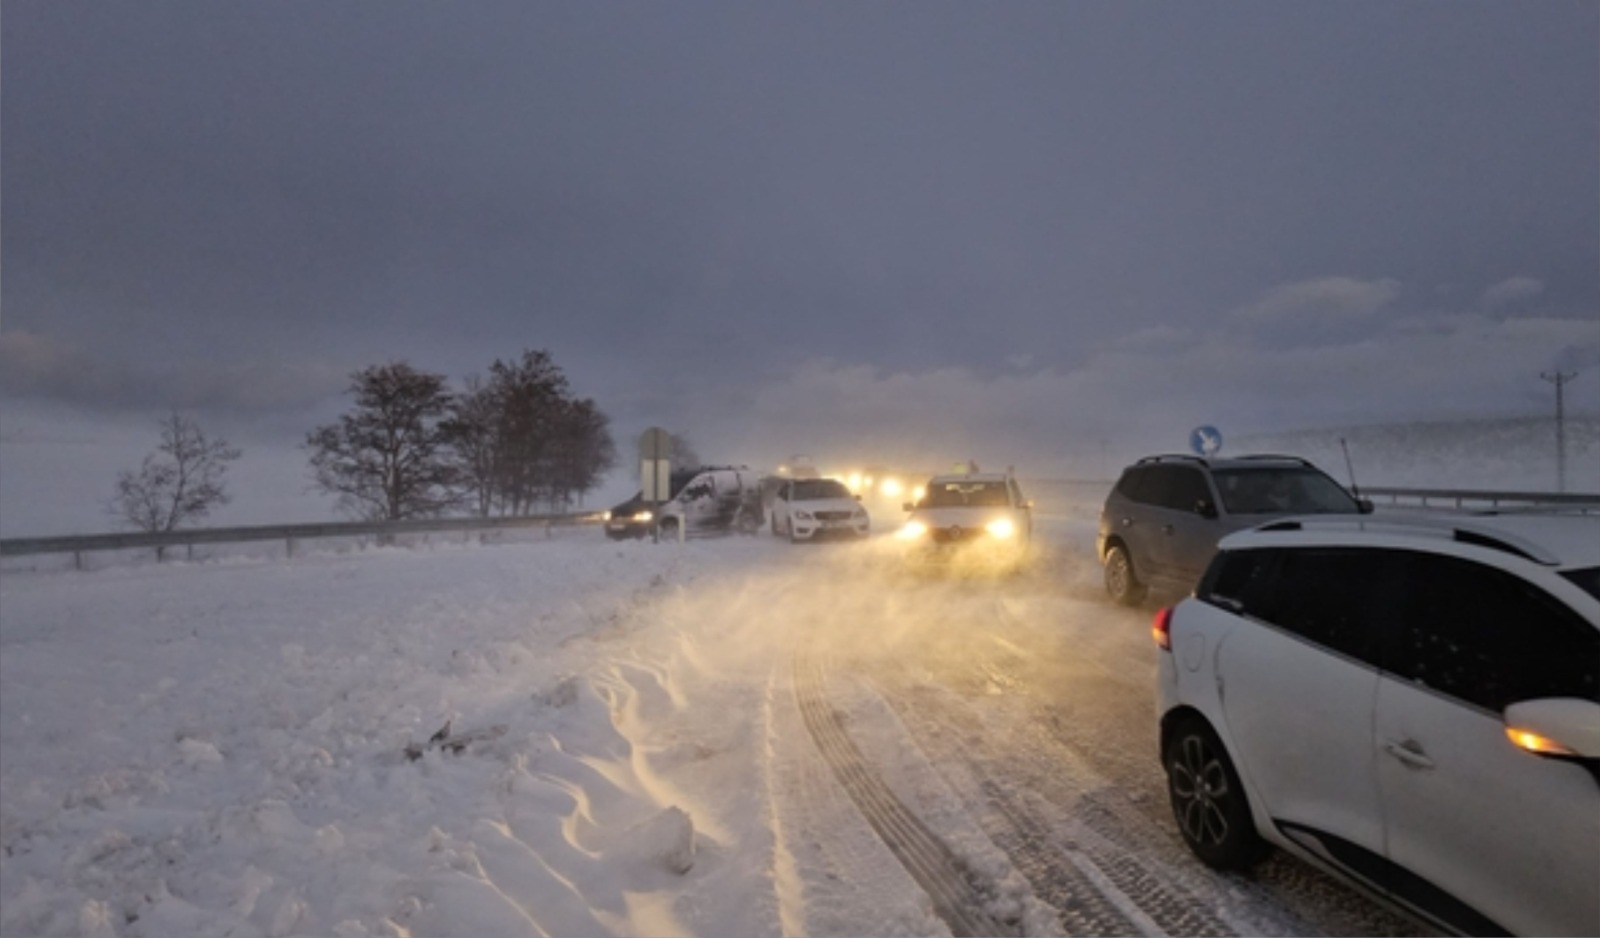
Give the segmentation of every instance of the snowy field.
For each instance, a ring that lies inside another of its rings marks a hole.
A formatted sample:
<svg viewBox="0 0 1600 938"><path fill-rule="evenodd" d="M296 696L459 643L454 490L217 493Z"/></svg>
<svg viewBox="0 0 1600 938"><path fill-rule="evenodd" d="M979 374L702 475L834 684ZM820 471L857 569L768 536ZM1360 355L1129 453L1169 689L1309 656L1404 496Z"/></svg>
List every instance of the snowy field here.
<svg viewBox="0 0 1600 938"><path fill-rule="evenodd" d="M0 926L5 935L597 935L946 934L927 899L827 780L794 707L793 670L785 653L819 625L784 601L869 574L889 543L794 547L767 537L692 541L686 544L610 543L590 528L524 544L458 545L101 566L88 572L11 569L0 575ZM993 871L998 909L1034 934L1058 927L989 844L953 811L940 836L967 851L963 861ZM886 769L890 782L927 817L940 817L938 788L912 760ZM1093 523L1063 519L1041 525L1053 539L1086 548ZM428 742L448 724L446 744Z"/></svg>

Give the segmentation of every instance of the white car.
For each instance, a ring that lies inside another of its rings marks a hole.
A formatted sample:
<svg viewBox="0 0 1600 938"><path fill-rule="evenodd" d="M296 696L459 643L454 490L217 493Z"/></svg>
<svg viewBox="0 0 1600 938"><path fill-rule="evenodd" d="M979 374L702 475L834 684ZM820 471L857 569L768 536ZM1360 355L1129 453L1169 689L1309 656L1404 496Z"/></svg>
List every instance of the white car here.
<svg viewBox="0 0 1600 938"><path fill-rule="evenodd" d="M1191 597L1155 615L1161 752L1175 821L1192 851L1209 865L1238 868L1260 859L1269 843L1329 870L1438 929L1473 934L1600 935L1600 516L1310 516L1281 520L1228 536Z"/></svg>
<svg viewBox="0 0 1600 938"><path fill-rule="evenodd" d="M775 490L770 513L770 530L774 536L786 536L793 542L831 537L865 538L870 532L870 519L867 511L843 483L835 479L805 478L784 480Z"/></svg>
<svg viewBox="0 0 1600 938"><path fill-rule="evenodd" d="M1026 558L1032 532L1032 503L1025 498L1012 474L975 471L934 476L925 484L923 497L904 506L909 518L896 535L909 549L914 562L982 567L996 566L1011 569Z"/></svg>

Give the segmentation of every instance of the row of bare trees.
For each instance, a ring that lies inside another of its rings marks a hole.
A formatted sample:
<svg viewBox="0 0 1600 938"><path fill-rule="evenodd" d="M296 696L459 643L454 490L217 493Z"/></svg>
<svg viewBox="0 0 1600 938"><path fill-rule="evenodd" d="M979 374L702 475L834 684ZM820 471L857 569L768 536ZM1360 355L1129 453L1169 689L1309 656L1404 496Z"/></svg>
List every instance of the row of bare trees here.
<svg viewBox="0 0 1600 938"><path fill-rule="evenodd" d="M598 484L617 459L607 417L591 399L574 397L564 374L544 350L528 350L518 360L493 362L486 378L469 377L462 392L452 391L444 375L418 370L404 361L369 367L352 375L353 409L334 422L311 431L304 442L315 487L336 497L339 512L363 520L398 520L435 517L454 512L509 516L568 510ZM229 499L223 476L241 451L205 434L193 420L175 412L162 423L161 442L137 470L121 472L109 512L141 531L164 532L201 520Z"/></svg>
<svg viewBox="0 0 1600 938"><path fill-rule="evenodd" d="M468 378L464 392L451 392L444 376L419 370L402 361L368 368L352 376L355 410L309 433L305 443L317 488L337 496L340 510L368 521L432 517L465 508L478 515L526 515L545 510L565 511L597 484L616 460L607 417L590 398L574 398L564 375L544 350L528 350L518 361L494 361L487 379Z"/></svg>

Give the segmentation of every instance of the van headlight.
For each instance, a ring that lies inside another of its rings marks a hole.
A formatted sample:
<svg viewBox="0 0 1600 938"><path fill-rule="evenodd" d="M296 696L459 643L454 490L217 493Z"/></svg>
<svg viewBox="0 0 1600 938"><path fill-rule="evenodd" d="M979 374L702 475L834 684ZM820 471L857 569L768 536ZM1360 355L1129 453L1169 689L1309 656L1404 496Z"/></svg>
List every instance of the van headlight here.
<svg viewBox="0 0 1600 938"><path fill-rule="evenodd" d="M653 513L649 509L635 513L632 517L635 522L647 522L653 519Z"/></svg>
<svg viewBox="0 0 1600 938"><path fill-rule="evenodd" d="M1016 532L1016 526L1010 518L1000 518L986 524L985 529L988 534L994 537L1003 539L1013 537Z"/></svg>
<svg viewBox="0 0 1600 938"><path fill-rule="evenodd" d="M925 523L918 521L909 521L897 531L896 537L903 540L912 540L920 538L926 535L928 531L928 527Z"/></svg>

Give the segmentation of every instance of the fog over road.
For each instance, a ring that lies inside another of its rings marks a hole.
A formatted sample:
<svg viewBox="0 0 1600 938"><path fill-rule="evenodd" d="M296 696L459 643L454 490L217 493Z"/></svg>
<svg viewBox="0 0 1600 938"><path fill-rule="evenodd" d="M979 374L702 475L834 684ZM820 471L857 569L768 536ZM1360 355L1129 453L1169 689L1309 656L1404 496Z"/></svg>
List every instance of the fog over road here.
<svg viewBox="0 0 1600 938"><path fill-rule="evenodd" d="M1022 878L1061 931L1074 935L1412 934L1413 928L1295 860L1277 855L1249 876L1218 874L1189 855L1171 822L1157 751L1149 609L1123 609L1106 601L1092 557L1066 546L1046 544L1029 572L996 578L921 575L896 568L893 558L857 556L868 547L814 545L748 576L740 590L769 598L763 618L774 631L790 629L794 645L774 654L793 656L794 696L808 717L809 740L913 879L935 896L934 906L955 935L1029 932L1026 909L993 901L1005 888L959 859L945 870L943 844L928 844L917 820L936 841L942 824L959 844L964 826L977 829L1005 858L997 869Z"/></svg>

